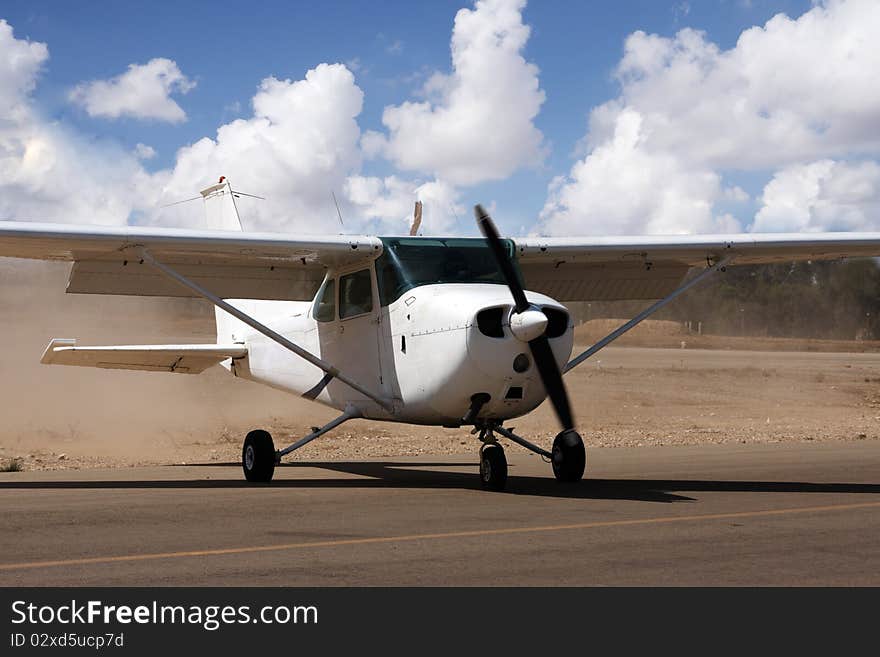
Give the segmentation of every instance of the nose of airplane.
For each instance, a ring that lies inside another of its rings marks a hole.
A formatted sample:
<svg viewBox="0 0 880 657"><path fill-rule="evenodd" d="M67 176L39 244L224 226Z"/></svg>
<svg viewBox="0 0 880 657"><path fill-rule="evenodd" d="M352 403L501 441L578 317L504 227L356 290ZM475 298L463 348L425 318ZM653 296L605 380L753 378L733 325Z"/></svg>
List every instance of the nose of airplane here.
<svg viewBox="0 0 880 657"><path fill-rule="evenodd" d="M542 311L534 307L532 307L522 312L512 312L509 322L510 331L516 338L522 342L528 342L544 334L548 324L548 318Z"/></svg>

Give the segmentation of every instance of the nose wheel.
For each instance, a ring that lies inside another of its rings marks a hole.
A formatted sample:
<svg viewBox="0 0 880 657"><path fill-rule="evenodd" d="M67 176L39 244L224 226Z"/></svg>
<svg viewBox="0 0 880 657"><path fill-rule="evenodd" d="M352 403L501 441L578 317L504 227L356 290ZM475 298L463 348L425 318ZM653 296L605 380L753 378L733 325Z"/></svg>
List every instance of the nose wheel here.
<svg viewBox="0 0 880 657"><path fill-rule="evenodd" d="M487 443L482 446L480 452L480 478L482 487L487 490L500 491L504 489L506 484L508 471L506 457L503 449L498 443Z"/></svg>

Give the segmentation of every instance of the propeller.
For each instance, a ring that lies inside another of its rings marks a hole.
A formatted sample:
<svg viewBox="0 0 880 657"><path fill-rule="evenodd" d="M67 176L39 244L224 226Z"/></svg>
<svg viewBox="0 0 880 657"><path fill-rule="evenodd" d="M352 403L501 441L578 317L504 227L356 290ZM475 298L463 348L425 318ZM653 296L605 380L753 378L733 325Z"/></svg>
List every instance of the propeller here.
<svg viewBox="0 0 880 657"><path fill-rule="evenodd" d="M477 222L494 256L500 270L512 294L515 304L511 320L511 328L515 336L527 342L542 381L562 427L566 431L574 429L574 421L567 393L560 370L545 332L547 319L541 310L529 304L513 264L490 216L481 205L476 205L474 209Z"/></svg>

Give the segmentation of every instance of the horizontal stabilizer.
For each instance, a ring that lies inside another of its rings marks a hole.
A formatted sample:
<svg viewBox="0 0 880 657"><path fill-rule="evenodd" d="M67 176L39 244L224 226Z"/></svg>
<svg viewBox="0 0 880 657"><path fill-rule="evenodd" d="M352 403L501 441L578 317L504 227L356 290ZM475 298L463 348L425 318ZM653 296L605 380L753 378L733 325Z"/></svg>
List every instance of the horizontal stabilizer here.
<svg viewBox="0 0 880 657"><path fill-rule="evenodd" d="M247 354L247 347L239 344L144 345L124 346L77 346L75 339L53 339L47 347L41 359L41 363L82 366L112 369L120 369L193 374L202 372L209 367L229 358L244 358Z"/></svg>

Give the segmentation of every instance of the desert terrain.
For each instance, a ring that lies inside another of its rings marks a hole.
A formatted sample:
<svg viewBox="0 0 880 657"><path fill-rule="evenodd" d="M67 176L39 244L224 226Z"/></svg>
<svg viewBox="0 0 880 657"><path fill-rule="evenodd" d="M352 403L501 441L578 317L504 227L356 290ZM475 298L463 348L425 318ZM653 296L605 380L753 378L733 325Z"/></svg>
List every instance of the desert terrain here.
<svg viewBox="0 0 880 657"><path fill-rule="evenodd" d="M154 464L237 461L244 433L259 426L271 431L279 447L334 417L336 411L231 377L218 367L199 375L176 375L43 366L38 363L44 347L52 337L77 337L82 344L201 342L213 341L213 315L209 307L196 301L65 295L66 265L0 260L0 336L5 354L0 362L0 465L28 470L138 466ZM877 440L880 435L880 346L876 343L692 335L677 323L649 321L565 376L578 423L588 447ZM479 442L466 431L360 421L353 421L296 453L294 460L336 460L430 454L475 454ZM521 434L548 448L557 430L552 410L546 403L529 416L510 423ZM595 320L577 328L576 343L584 348L621 322L614 320Z"/></svg>

